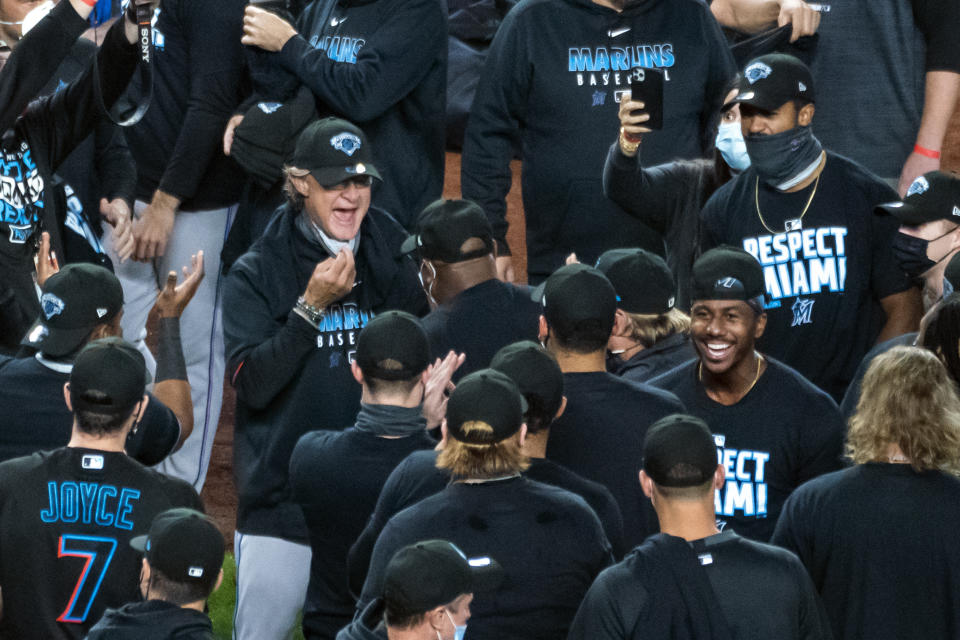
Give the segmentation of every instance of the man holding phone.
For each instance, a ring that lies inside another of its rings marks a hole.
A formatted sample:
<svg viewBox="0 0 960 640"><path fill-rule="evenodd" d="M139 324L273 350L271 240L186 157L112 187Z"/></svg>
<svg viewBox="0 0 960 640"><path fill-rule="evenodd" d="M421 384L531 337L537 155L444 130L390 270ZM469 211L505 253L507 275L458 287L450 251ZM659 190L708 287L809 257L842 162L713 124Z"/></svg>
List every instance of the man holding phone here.
<svg viewBox="0 0 960 640"><path fill-rule="evenodd" d="M644 161L658 163L677 158L696 158L712 150L716 116L725 86L736 70L720 29L705 4L691 0L634 2L619 0L522 0L505 18L491 47L467 127L461 175L463 197L479 203L490 217L498 247L498 273L511 280L510 255L506 241L505 196L511 185L509 162L518 146L523 159L523 187L529 279L533 285L545 279L572 252L590 264L606 249L630 245L663 253L661 237L601 194L601 176L609 140L616 136L618 104L635 79L652 106L658 101L655 86L662 71L663 128L644 138Z"/></svg>

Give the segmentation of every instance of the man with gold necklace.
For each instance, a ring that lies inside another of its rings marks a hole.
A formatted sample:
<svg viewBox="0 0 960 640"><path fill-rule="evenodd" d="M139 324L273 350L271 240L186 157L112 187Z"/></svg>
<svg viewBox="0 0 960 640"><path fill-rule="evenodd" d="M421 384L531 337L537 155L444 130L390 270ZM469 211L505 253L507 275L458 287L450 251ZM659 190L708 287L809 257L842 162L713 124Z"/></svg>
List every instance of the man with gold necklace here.
<svg viewBox="0 0 960 640"><path fill-rule="evenodd" d="M704 420L714 434L719 463L725 468L726 483L714 496L718 528L729 526L742 536L761 541L768 541L784 501L797 486L809 479L840 468L845 427L836 402L792 368L756 350L756 343L770 323L764 308L764 275L762 267L750 254L738 248L723 246L704 253L692 266L691 337L699 357L651 381L651 385L674 393L687 408L687 412Z"/></svg>
<svg viewBox="0 0 960 640"><path fill-rule="evenodd" d="M752 166L719 189L702 210L706 248L723 244L741 246L761 263L767 299L768 326L761 348L795 368L835 398L841 397L863 355L873 344L916 329L922 312L918 288L900 269L890 248L898 228L894 217L873 215L874 207L896 196L892 188L853 161L823 149L814 134L814 82L808 68L794 57L772 53L748 62L733 103L740 105L742 131Z"/></svg>

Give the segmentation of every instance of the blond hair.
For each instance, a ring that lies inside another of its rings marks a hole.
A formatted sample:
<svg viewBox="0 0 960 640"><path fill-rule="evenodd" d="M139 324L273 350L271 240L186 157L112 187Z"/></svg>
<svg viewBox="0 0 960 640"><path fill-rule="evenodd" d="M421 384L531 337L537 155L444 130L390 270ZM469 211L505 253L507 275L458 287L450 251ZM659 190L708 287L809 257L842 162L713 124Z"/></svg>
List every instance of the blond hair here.
<svg viewBox="0 0 960 640"><path fill-rule="evenodd" d="M865 376L856 412L850 420L846 451L851 460L856 463L887 460L889 445L896 443L916 471L939 470L960 476L960 402L955 384L941 361L929 350L913 347L897 347L874 358Z"/></svg>
<svg viewBox="0 0 960 640"><path fill-rule="evenodd" d="M448 436L443 447L439 454L436 463L437 468L448 470L455 479L491 479L525 471L529 466L529 458L521 452L518 434L503 440L486 444L465 443ZM475 432L492 435L493 431L492 427L486 423L477 421L470 421L461 426L460 431L465 435Z"/></svg>
<svg viewBox="0 0 960 640"><path fill-rule="evenodd" d="M691 321L688 315L678 309L674 308L663 314L646 314L626 313L631 322L631 333L629 338L647 348L651 348L658 342L677 333L685 333L689 332Z"/></svg>
<svg viewBox="0 0 960 640"><path fill-rule="evenodd" d="M284 183L282 189L287 202L294 211L302 211L305 201L305 196L297 190L291 178L295 177L300 178L309 175L310 171L287 165L283 167Z"/></svg>

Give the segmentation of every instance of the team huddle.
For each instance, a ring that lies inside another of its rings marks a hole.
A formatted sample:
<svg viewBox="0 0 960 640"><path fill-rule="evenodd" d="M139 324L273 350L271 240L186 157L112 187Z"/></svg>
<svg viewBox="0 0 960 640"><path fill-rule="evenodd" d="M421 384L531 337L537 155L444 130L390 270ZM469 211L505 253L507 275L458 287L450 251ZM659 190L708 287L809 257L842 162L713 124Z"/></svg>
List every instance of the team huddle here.
<svg viewBox="0 0 960 640"><path fill-rule="evenodd" d="M892 0L824 5L795 0L529 0L446 4L432 0L152 0L60 0L55 4L0 0L0 266L0 639L212 639L207 600L221 585L225 558L237 567L233 638L285 640L298 627L309 640L535 640L956 638L960 629L960 404L960 177L941 169L941 151L960 92L960 5L950 0ZM231 550L201 500L227 383L234 389L232 467L238 500ZM523 235L506 204L516 157L520 157ZM460 193L442 197L448 149L460 149Z"/></svg>

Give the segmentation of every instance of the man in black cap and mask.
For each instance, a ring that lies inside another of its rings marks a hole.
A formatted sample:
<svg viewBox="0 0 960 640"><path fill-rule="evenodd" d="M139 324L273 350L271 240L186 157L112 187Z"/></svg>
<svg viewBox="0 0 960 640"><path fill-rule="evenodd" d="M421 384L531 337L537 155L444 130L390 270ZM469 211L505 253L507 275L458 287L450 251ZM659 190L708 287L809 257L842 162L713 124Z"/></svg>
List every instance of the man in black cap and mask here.
<svg viewBox="0 0 960 640"><path fill-rule="evenodd" d="M903 200L879 205L875 210L880 214L889 214L899 220L901 226L894 240L893 251L901 267L910 277L923 279L924 307L928 308L954 291L952 285L945 281L945 271L951 259L960 249L960 179L956 175L934 171L915 178Z"/></svg>
<svg viewBox="0 0 960 640"><path fill-rule="evenodd" d="M293 627L309 577L308 531L300 508L290 497L288 470L291 453L301 435L314 428L340 430L355 423L362 393L351 372L359 332L378 313L397 308L420 316L428 309L413 260L399 252L407 233L389 214L370 205L372 180L380 178L370 144L362 130L344 120L328 118L309 125L298 139L290 164L286 168L288 202L279 210L261 238L233 266L225 281L223 322L229 375L237 394L234 469L238 492L237 552L238 560L237 638L281 638Z"/></svg>
<svg viewBox="0 0 960 640"><path fill-rule="evenodd" d="M782 549L742 538L731 530L719 531L713 516L713 493L725 484L725 467L717 462L714 440L705 422L693 416L676 414L662 419L650 427L645 438L643 468L639 474L644 493L651 500L660 520L662 533L652 536L619 564L603 572L586 595L567 638L571 640L638 640L642 638L686 638L692 640L729 640L748 637L806 640L831 639L829 624L806 570L795 555Z"/></svg>
<svg viewBox="0 0 960 640"><path fill-rule="evenodd" d="M433 357L444 357L451 349L466 356L464 363L456 372L456 379L474 371L488 366L493 355L502 347L518 341L536 339L540 305L531 300L529 287L499 281L497 277L493 231L489 221L480 206L468 200L438 200L426 207L417 220L415 232L404 243L403 250L419 255L421 283L434 310L423 319Z"/></svg>
<svg viewBox="0 0 960 640"><path fill-rule="evenodd" d="M842 395L861 357L875 343L916 329L922 312L918 292L900 268L890 250L897 229L894 218L873 216L874 206L897 198L894 190L852 161L824 150L813 134L814 84L809 69L797 59L783 54L768 54L746 64L734 103L741 106L741 126L752 166L716 192L702 210L706 246L729 244L742 247L761 263L767 296L768 325L762 348L792 366L837 399Z"/></svg>
<svg viewBox="0 0 960 640"><path fill-rule="evenodd" d="M421 413L430 360L427 337L419 320L403 311L389 311L376 317L360 332L356 355L351 367L354 379L363 387L360 409L355 425L343 431L313 431L300 438L290 460L290 483L294 499L302 508L309 533L312 553L310 577L303 617L304 635L308 638L329 638L352 620L355 602L347 588L346 565L348 552L371 514L384 483L394 467L414 451L433 448L435 441L427 434L427 420Z"/></svg>
<svg viewBox="0 0 960 640"><path fill-rule="evenodd" d="M808 479L840 468L845 427L835 402L793 369L756 350L756 343L770 323L763 309L763 270L754 258L742 250L731 247L719 247L703 254L693 265L691 338L700 357L651 381L652 385L673 392L684 403L689 413L710 423L726 479L716 494L716 513L720 529L727 523L743 536L767 542L784 501L795 488Z"/></svg>

